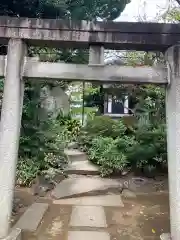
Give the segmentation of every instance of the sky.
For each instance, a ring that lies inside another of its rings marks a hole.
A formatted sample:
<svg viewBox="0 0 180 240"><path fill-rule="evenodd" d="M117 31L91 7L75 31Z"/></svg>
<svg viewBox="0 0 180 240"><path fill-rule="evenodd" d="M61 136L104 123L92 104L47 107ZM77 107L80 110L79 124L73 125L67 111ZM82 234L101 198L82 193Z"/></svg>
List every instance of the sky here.
<svg viewBox="0 0 180 240"><path fill-rule="evenodd" d="M131 3L127 4L125 9L119 18L116 19L116 21L137 21L137 18L140 16L146 15L147 19L147 21L151 21L156 18L157 14L161 11L165 11L163 10L167 9L169 0L131 0Z"/></svg>

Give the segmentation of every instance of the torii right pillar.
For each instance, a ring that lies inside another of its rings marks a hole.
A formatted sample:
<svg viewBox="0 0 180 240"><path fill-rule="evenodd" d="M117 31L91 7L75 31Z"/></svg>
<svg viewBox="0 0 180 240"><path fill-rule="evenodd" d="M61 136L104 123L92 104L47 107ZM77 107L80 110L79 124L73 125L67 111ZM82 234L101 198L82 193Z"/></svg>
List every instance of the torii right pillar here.
<svg viewBox="0 0 180 240"><path fill-rule="evenodd" d="M180 240L180 45L176 45L169 48L166 53L166 57L168 68L169 85L167 86L166 97L166 108L167 130L167 138L168 160L168 166L169 188L170 212L171 236L166 235L166 237L160 239L165 239Z"/></svg>

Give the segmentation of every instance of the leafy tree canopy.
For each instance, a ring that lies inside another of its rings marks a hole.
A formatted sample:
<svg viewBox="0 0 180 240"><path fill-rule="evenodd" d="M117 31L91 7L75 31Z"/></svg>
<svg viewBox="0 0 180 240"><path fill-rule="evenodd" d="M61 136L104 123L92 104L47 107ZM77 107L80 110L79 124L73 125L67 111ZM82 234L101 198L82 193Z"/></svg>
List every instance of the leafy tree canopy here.
<svg viewBox="0 0 180 240"><path fill-rule="evenodd" d="M18 16L23 17L29 17L52 18L65 18L81 20L81 19L86 20L94 20L98 18L98 17L104 20L113 20L118 17L125 7L131 0L1 0L0 7L0 15Z"/></svg>

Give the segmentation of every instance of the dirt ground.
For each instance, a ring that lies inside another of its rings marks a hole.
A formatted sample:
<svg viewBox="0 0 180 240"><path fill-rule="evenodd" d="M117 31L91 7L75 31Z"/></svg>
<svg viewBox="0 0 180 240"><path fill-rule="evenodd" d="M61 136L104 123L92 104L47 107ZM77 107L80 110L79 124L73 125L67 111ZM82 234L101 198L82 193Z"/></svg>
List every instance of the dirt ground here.
<svg viewBox="0 0 180 240"><path fill-rule="evenodd" d="M138 194L136 198L130 199L123 199L124 207L122 208L106 207L105 210L108 225L108 229L107 229L111 236L111 240L154 240L158 239L161 233L170 231L169 216L169 204L168 193L165 191L159 191L152 193L153 192ZM12 225L16 222L29 205L33 203L34 201L39 202L47 202L51 205L48 210L43 219L42 223L38 229L37 233L31 234L27 233L23 233L23 240L67 240L68 224L70 219L72 208L71 206L54 205L49 198L41 198L32 196L29 189L21 188L16 190L15 196L21 199L22 207L17 215L13 216ZM89 230L86 228L76 229L73 230ZM102 231L99 228L98 231Z"/></svg>
<svg viewBox="0 0 180 240"><path fill-rule="evenodd" d="M159 193L155 194L148 195L148 194L138 196L137 199L125 200L123 201L125 206L124 208L118 209L107 208L106 211L107 216L107 220L109 227L109 232L111 233L112 239L110 240L154 240L159 239L161 233L170 231L169 212L169 201L167 193Z"/></svg>

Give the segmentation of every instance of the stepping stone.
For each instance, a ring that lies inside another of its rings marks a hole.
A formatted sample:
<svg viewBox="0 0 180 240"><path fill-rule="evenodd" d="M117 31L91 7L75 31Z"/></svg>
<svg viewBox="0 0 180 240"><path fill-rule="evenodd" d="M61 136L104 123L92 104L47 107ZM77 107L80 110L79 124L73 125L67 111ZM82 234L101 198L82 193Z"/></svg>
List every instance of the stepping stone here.
<svg viewBox="0 0 180 240"><path fill-rule="evenodd" d="M18 222L15 224L15 228L19 228L19 229L27 231L34 232L36 231L44 215L47 210L49 205L46 203L35 203L31 205L20 218Z"/></svg>
<svg viewBox="0 0 180 240"><path fill-rule="evenodd" d="M122 182L121 184L118 180L112 179L103 179L99 177L100 178L84 177L79 177L75 178L71 178L63 180L63 181L56 185L55 189L53 190L51 194L55 199L59 199L63 198L88 195L94 193L99 194L99 195L109 190L115 190L119 192L121 192L122 188Z"/></svg>
<svg viewBox="0 0 180 240"><path fill-rule="evenodd" d="M75 198L65 199L55 200L54 199L53 204L68 205L85 206L96 206L113 207L124 207L124 205L123 203L120 195L106 195L102 196L97 196L83 197Z"/></svg>
<svg viewBox="0 0 180 240"><path fill-rule="evenodd" d="M90 162L91 161L85 160L87 161L75 161L71 162L67 168L63 171L68 174L72 174L89 175L98 175L99 173L99 168L95 165Z"/></svg>
<svg viewBox="0 0 180 240"><path fill-rule="evenodd" d="M108 233L104 232L88 231L69 231L68 234L68 240L110 240L110 237Z"/></svg>
<svg viewBox="0 0 180 240"><path fill-rule="evenodd" d="M105 228L107 227L106 218L104 210L104 208L100 206L75 206L72 211L70 223L71 228L72 227L92 227L101 228Z"/></svg>
<svg viewBox="0 0 180 240"><path fill-rule="evenodd" d="M137 197L135 193L127 189L124 189L121 194L121 196L123 196L125 198L136 198Z"/></svg>
<svg viewBox="0 0 180 240"><path fill-rule="evenodd" d="M168 233L163 233L162 235L161 233L160 239L163 240L171 240L171 235ZM68 238L68 240L69 240L69 239Z"/></svg>
<svg viewBox="0 0 180 240"><path fill-rule="evenodd" d="M15 228L13 229L11 229L9 235L2 239L3 240L21 240L22 238L21 229L16 228L18 229Z"/></svg>
<svg viewBox="0 0 180 240"><path fill-rule="evenodd" d="M85 153L80 151L76 149L66 149L65 148L64 153L68 156L69 162L78 161L83 161L87 160L87 157Z"/></svg>
<svg viewBox="0 0 180 240"><path fill-rule="evenodd" d="M67 147L69 148L67 149L78 149L78 143L76 142L70 142Z"/></svg>

